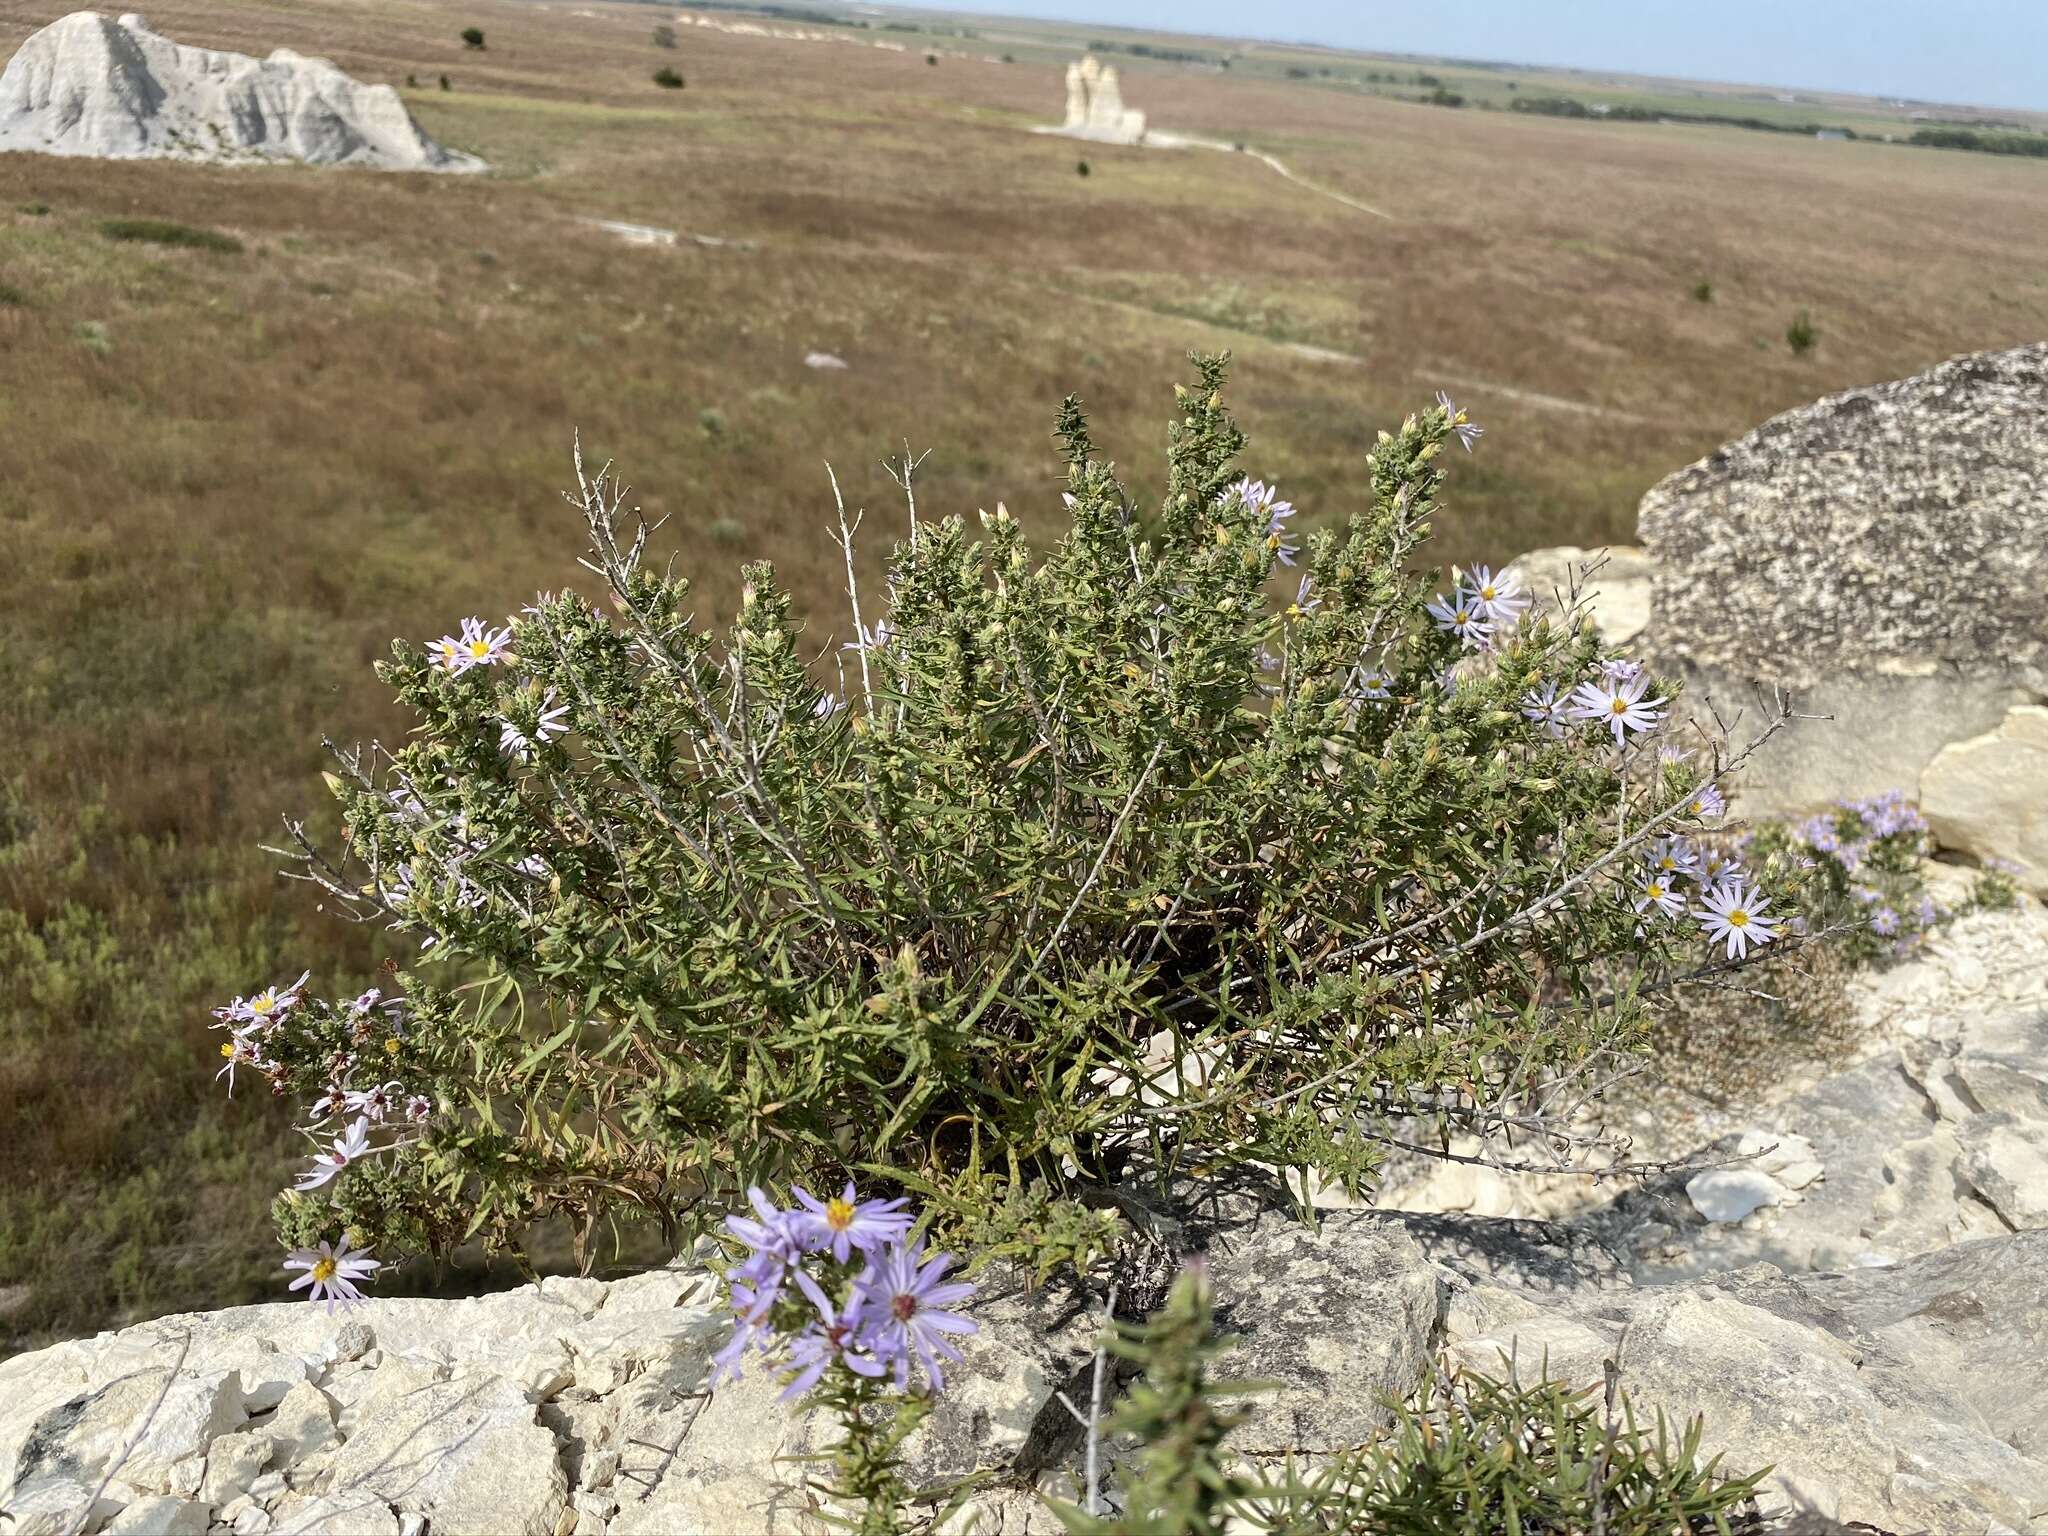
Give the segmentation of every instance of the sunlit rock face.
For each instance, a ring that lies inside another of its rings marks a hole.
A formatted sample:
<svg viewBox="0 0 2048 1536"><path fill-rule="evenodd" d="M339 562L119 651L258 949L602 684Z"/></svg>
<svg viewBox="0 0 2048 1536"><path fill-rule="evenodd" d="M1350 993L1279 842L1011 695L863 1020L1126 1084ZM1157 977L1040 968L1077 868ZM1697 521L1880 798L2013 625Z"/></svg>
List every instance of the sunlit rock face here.
<svg viewBox="0 0 2048 1536"><path fill-rule="evenodd" d="M1067 104L1061 131L1069 136L1111 143L1138 144L1145 136L1145 113L1124 107L1116 70L1089 56L1069 66L1066 76Z"/></svg>
<svg viewBox="0 0 2048 1536"><path fill-rule="evenodd" d="M167 158L233 163L287 160L399 170L470 171L483 169L481 160L442 148L421 130L390 86L361 84L326 61L279 49L265 59L179 44L151 30L141 16L80 11L64 17L28 37L0 77L0 150L98 158Z"/></svg>

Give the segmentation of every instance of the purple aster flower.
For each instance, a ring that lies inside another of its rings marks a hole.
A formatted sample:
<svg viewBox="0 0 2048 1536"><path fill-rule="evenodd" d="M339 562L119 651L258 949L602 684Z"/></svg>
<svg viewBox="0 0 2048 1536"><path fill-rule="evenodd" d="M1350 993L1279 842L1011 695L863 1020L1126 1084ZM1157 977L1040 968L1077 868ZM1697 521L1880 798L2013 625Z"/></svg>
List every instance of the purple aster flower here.
<svg viewBox="0 0 2048 1536"><path fill-rule="evenodd" d="M224 1066L216 1073L216 1081L224 1075L228 1080L228 1092L232 1097L235 1070L239 1066L248 1066L255 1070L262 1070L264 1063L259 1049L253 1037L253 1030L233 1034L219 1047Z"/></svg>
<svg viewBox="0 0 2048 1536"><path fill-rule="evenodd" d="M1643 913L1654 907L1665 916L1674 917L1682 915L1686 908L1685 898L1677 891L1672 877L1659 873L1652 873L1640 888L1633 904L1635 912Z"/></svg>
<svg viewBox="0 0 2048 1536"><path fill-rule="evenodd" d="M1639 674L1629 678L1613 678L1579 683L1571 695L1571 717L1578 721L1596 722L1612 730L1616 747L1624 744L1627 732L1646 732L1661 724L1664 706L1654 700L1646 701L1644 697L1649 685L1647 678Z"/></svg>
<svg viewBox="0 0 2048 1536"><path fill-rule="evenodd" d="M849 1263L853 1249L871 1253L888 1244L902 1241L908 1234L912 1219L901 1211L907 1199L857 1201L854 1183L849 1179L841 1195L822 1202L800 1186L791 1191L805 1210L791 1213L791 1221L808 1248L828 1250L838 1263Z"/></svg>
<svg viewBox="0 0 2048 1536"><path fill-rule="evenodd" d="M361 1303L363 1298L357 1284L382 1266L369 1249L351 1251L345 1235L338 1248L323 1240L315 1249L295 1249L284 1261L284 1269L304 1271L288 1285L290 1290L307 1289L309 1301L325 1300L330 1314L339 1306L345 1308Z"/></svg>
<svg viewBox="0 0 2048 1536"><path fill-rule="evenodd" d="M1470 422L1466 413L1460 409L1446 392L1438 391L1436 397L1438 405L1444 412L1450 429L1456 434L1465 450L1469 453L1475 440L1484 434L1484 428Z"/></svg>
<svg viewBox="0 0 2048 1536"><path fill-rule="evenodd" d="M813 1389L830 1366L839 1362L859 1375L877 1379L888 1369L865 1352L860 1320L863 1297L857 1292L843 1309L836 1307L810 1276L798 1270L793 1276L797 1285L816 1310L819 1318L790 1344L787 1361L796 1370L781 1395L782 1401L790 1401Z"/></svg>
<svg viewBox="0 0 2048 1536"><path fill-rule="evenodd" d="M1824 816L1814 816L1801 823L1797 829L1797 836L1817 852L1832 854L1838 851L1841 846L1839 834L1832 818Z"/></svg>
<svg viewBox="0 0 2048 1536"><path fill-rule="evenodd" d="M1496 575L1488 566L1480 565L1467 574L1464 585L1483 617L1491 623L1510 628L1529 606L1530 598L1522 589L1520 581L1505 569Z"/></svg>
<svg viewBox="0 0 2048 1536"><path fill-rule="evenodd" d="M310 976L309 970L288 986L272 986L246 998L238 997L224 1007L213 1010L214 1016L230 1027L248 1025L269 1029L280 1023L288 1012L300 1002L302 990Z"/></svg>
<svg viewBox="0 0 2048 1536"><path fill-rule="evenodd" d="M744 1282L756 1294L755 1309L763 1316L779 1297L790 1268L807 1248L802 1214L777 1209L758 1187L749 1187L748 1196L760 1220L734 1215L726 1217L725 1228L754 1250L747 1259L729 1271L736 1281Z"/></svg>
<svg viewBox="0 0 2048 1536"><path fill-rule="evenodd" d="M1773 940L1778 919L1765 916L1769 900L1739 878L1732 878L1704 892L1703 905L1694 912L1706 930L1710 945L1725 942L1728 957L1736 959L1744 958L1751 944L1761 946Z"/></svg>
<svg viewBox="0 0 2048 1536"><path fill-rule="evenodd" d="M1729 878L1739 878L1743 873L1739 864L1728 855L1712 848L1705 848L1700 852L1697 878L1703 887L1718 884Z"/></svg>
<svg viewBox="0 0 2048 1536"><path fill-rule="evenodd" d="M350 1124L343 1134L334 1138L329 1152L315 1154L314 1165L294 1186L296 1190L303 1192L325 1185L357 1160L371 1152L368 1142L369 1121L360 1117Z"/></svg>
<svg viewBox="0 0 2048 1536"><path fill-rule="evenodd" d="M1278 498L1277 487L1244 476L1229 489L1228 495L1234 495L1247 510L1267 517L1266 539L1280 565L1292 567L1299 546L1287 541L1286 521L1297 511L1292 504Z"/></svg>
<svg viewBox="0 0 2048 1536"><path fill-rule="evenodd" d="M535 723L529 732L508 717L500 716L500 751L520 762L528 762L538 746L567 733L569 705L556 703L556 690L550 687L539 702Z"/></svg>
<svg viewBox="0 0 2048 1536"><path fill-rule="evenodd" d="M389 1081L365 1090L351 1090L344 1094L344 1109L372 1122L382 1123L395 1109L403 1090L397 1081Z"/></svg>
<svg viewBox="0 0 2048 1536"><path fill-rule="evenodd" d="M711 1358L712 1368L708 1383L713 1388L727 1380L737 1381L742 1379L741 1361L749 1349L765 1346L773 1333L765 1318L774 1301L773 1295L764 1300L756 1290L741 1280L733 1280L729 1290L729 1301L734 1313L734 1334Z"/></svg>
<svg viewBox="0 0 2048 1536"><path fill-rule="evenodd" d="M1899 932L1900 920L1898 913L1888 906L1880 906L1871 914L1870 927L1873 932L1884 937L1893 937Z"/></svg>
<svg viewBox="0 0 2048 1536"><path fill-rule="evenodd" d="M476 667L496 664L509 654L511 631L508 625L489 629L481 618L471 616L461 622L459 635L442 637L427 647L438 665L449 672L460 673Z"/></svg>
<svg viewBox="0 0 2048 1536"><path fill-rule="evenodd" d="M1304 574L1299 581L1295 598L1288 610L1289 615L1297 618L1314 611L1320 606L1322 600L1320 596L1313 593L1314 577L1309 574Z"/></svg>
<svg viewBox="0 0 2048 1536"><path fill-rule="evenodd" d="M1672 879L1682 876L1697 876L1700 866L1700 854L1684 837L1666 836L1655 841L1647 851L1647 858L1654 872Z"/></svg>
<svg viewBox="0 0 2048 1536"><path fill-rule="evenodd" d="M1548 681L1525 692L1521 702L1521 715L1533 724L1540 725L1546 734L1554 739L1563 739L1568 717L1569 699L1559 697L1556 681Z"/></svg>
<svg viewBox="0 0 2048 1536"><path fill-rule="evenodd" d="M1687 815L1702 820L1714 820L1724 816L1726 809L1725 798L1716 786L1709 784L1697 789L1687 806Z"/></svg>
<svg viewBox="0 0 2048 1536"><path fill-rule="evenodd" d="M1361 701L1380 702L1391 697L1390 687L1393 677L1382 667L1353 669L1351 696Z"/></svg>
<svg viewBox="0 0 2048 1536"><path fill-rule="evenodd" d="M1466 648L1483 649L1490 644L1493 626L1480 611L1475 600L1461 588L1457 588L1448 599L1439 594L1426 604L1426 609L1441 631L1457 635Z"/></svg>
<svg viewBox="0 0 2048 1536"><path fill-rule="evenodd" d="M913 1361L928 1375L934 1392L944 1390L941 1360L959 1361L962 1357L947 1336L977 1332L976 1324L945 1309L970 1299L976 1289L971 1283L943 1282L944 1271L954 1263L952 1255L943 1252L926 1260L921 1240L874 1257L855 1285L875 1358L892 1369L899 1388L909 1386Z"/></svg>
<svg viewBox="0 0 2048 1536"><path fill-rule="evenodd" d="M1939 921L1942 914L1938 905L1932 896L1922 896L1916 914L1919 924L1923 928L1931 928Z"/></svg>

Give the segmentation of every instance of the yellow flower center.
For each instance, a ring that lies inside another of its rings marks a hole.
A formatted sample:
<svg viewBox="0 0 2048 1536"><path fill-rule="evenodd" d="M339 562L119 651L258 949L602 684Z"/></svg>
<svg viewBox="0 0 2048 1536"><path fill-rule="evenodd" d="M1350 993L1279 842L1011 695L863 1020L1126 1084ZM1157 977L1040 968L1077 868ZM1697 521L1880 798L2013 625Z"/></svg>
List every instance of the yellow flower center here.
<svg viewBox="0 0 2048 1536"><path fill-rule="evenodd" d="M487 657L490 653L490 646L488 642L481 639L466 642L466 649L471 656L478 658Z"/></svg>
<svg viewBox="0 0 2048 1536"><path fill-rule="evenodd" d="M1750 915L1744 908L1736 907L1729 910L1727 914L1727 921L1733 928L1745 928L1750 919Z"/></svg>
<svg viewBox="0 0 2048 1536"><path fill-rule="evenodd" d="M1469 615L1468 610L1462 608L1457 610L1454 616L1454 621L1459 624L1463 624L1469 621Z"/></svg>
<svg viewBox="0 0 2048 1536"><path fill-rule="evenodd" d="M1496 588L1490 585L1481 589L1479 594L1483 600L1492 601L1496 596Z"/></svg>
<svg viewBox="0 0 2048 1536"><path fill-rule="evenodd" d="M220 1049L220 1054L223 1058L232 1059L235 1055L236 1048L233 1041L223 1043Z"/></svg>
<svg viewBox="0 0 2048 1536"><path fill-rule="evenodd" d="M826 1204L826 1222L835 1231L844 1231L851 1227L855 1213L855 1207L843 1198L835 1197Z"/></svg>
<svg viewBox="0 0 2048 1536"><path fill-rule="evenodd" d="M390 1056L394 1056L399 1053L401 1046L400 1040L396 1036L386 1039L383 1045L384 1053Z"/></svg>
<svg viewBox="0 0 2048 1536"><path fill-rule="evenodd" d="M315 1281L323 1284L333 1279L337 1271L337 1262L331 1256L322 1256L312 1265L311 1273Z"/></svg>
<svg viewBox="0 0 2048 1536"><path fill-rule="evenodd" d="M1615 697L1610 704L1610 712L1614 715L1618 716L1626 714L1629 707L1628 702L1620 697Z"/></svg>

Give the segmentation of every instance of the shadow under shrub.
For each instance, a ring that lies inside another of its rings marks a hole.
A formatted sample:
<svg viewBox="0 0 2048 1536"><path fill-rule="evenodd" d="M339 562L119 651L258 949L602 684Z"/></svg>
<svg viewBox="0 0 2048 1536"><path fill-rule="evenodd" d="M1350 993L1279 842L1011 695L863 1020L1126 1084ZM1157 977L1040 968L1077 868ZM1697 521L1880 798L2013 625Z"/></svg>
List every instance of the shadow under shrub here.
<svg viewBox="0 0 2048 1536"><path fill-rule="evenodd" d="M1121 1180L1255 1161L1361 1191L1389 1145L1431 1145L1455 1129L1543 1138L1547 1097L1611 1071L1642 1047L1644 993L1706 968L1695 931L1636 897L1646 842L1697 821L1698 788L1735 763L1661 754L1616 719L1575 727L1531 696L1640 674L1602 651L1592 628L1501 611L1499 629L1433 620L1416 560L1439 509L1445 447L1477 435L1448 401L1380 436L1342 521L1297 548L1272 490L1246 477L1216 358L1176 395L1164 505L1141 520L1070 399L1058 418L1067 476L1057 540L1037 549L1004 507L969 526L911 515L882 596L849 588L856 637L827 692L770 567L750 566L740 611L720 635L702 622L685 581L654 564L613 480L578 478L603 603L547 594L498 629L476 621L424 650L401 642L379 672L419 721L406 744L339 753L346 846L331 859L301 839L304 869L339 907L423 938L404 1000L300 1001L238 1032L242 1064L331 1118L368 1114L382 1145L334 1152L333 1178L279 1202L284 1235L416 1251L476 1236L510 1247L535 1218L568 1218L586 1248L620 1218L654 1219L677 1242L712 1225L750 1184L835 1188L849 1176L916 1194L942 1239L1050 1267L1111 1243ZM1299 558L1293 601L1275 604L1268 582Z"/></svg>

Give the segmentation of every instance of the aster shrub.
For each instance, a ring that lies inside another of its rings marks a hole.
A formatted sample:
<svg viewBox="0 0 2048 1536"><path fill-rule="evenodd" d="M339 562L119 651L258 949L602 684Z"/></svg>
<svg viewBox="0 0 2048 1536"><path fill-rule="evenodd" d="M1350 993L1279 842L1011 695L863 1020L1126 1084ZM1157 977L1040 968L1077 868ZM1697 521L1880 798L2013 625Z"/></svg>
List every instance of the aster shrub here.
<svg viewBox="0 0 2048 1536"><path fill-rule="evenodd" d="M1934 849L1924 816L1902 791L1836 801L1827 811L1796 821L1760 825L1749 847L1766 857L1788 857L1811 867L1814 877L1807 882L1804 904L1808 923L1837 934L1845 955L1855 963L1903 957L1915 951L1932 931L1957 914L1939 904L1928 890L1922 866Z"/></svg>
<svg viewBox="0 0 2048 1536"><path fill-rule="evenodd" d="M1640 1052L1650 998L1733 965L1779 933L1756 871L1695 868L1659 887L1653 852L1723 814L1716 781L1743 759L1714 741L1665 742L1671 687L1604 647L1576 609L1540 618L1511 577L1475 568L1440 592L1422 568L1452 449L1479 432L1447 399L1383 434L1318 533L1297 536L1291 506L1242 467L1245 440L1221 400L1225 359L1197 358L1195 383L1176 390L1163 506L1142 519L1071 399L1057 417L1065 474L1035 542L1019 516L919 518L911 462L900 466L910 517L880 593L854 583L854 520L839 512L853 640L842 647L799 626L769 566L749 566L738 613L710 627L607 473L578 479L598 598L546 593L500 626L473 619L427 647L400 642L379 672L419 723L404 745L343 751L331 780L346 831L331 853L293 824L295 850L331 908L397 928L420 946L389 998L242 1000L223 1010L227 1066L307 1105L320 1160L278 1213L295 1245L346 1237L385 1256L477 1238L512 1247L536 1218L567 1219L586 1252L619 1219L656 1221L677 1243L713 1227L751 1185L915 1196L935 1240L1054 1265L1111 1243L1124 1182L1254 1161L1359 1192L1390 1146L1435 1146L1455 1130L1519 1139L1544 1166L1574 1163L1598 1137L1553 1117Z"/></svg>

